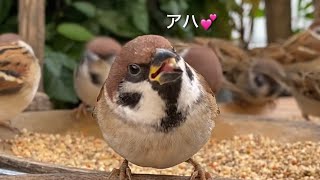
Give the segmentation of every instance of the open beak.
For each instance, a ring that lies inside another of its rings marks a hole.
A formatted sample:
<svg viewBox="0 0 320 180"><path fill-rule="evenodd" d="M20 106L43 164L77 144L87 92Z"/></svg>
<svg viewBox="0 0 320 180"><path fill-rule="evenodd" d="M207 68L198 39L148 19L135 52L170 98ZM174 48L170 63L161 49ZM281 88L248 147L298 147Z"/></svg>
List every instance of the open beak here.
<svg viewBox="0 0 320 180"><path fill-rule="evenodd" d="M170 51L165 49L157 49L156 53L153 60L152 60L150 69L149 76L150 81L155 81L159 83L161 85L174 81L181 77L182 73L182 69L178 66L176 58L177 55Z"/></svg>

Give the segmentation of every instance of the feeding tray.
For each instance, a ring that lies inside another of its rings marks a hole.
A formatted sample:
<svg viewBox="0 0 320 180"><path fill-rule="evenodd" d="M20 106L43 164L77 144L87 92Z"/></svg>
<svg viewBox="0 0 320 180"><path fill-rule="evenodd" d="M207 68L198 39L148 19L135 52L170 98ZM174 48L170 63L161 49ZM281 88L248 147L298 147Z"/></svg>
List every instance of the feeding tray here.
<svg viewBox="0 0 320 180"><path fill-rule="evenodd" d="M311 141L320 141L320 125L315 122L310 122L306 121L300 116L300 112L293 98L282 98L276 101L275 105L261 109L240 108L232 104L220 104L221 115L216 121L216 126L214 130L212 138L215 140L229 139L237 135L257 134L261 135L284 142ZM102 138L99 128L95 120L91 116L76 120L72 110L53 110L55 111L31 112L25 112L20 115L11 121L12 125L19 129L25 128L32 132L59 134L63 135L69 132L81 132L86 136L93 136L98 138ZM40 163L32 160L15 157L7 143L1 143L0 167L7 168L23 172L45 174L41 175L27 175L32 179L48 178L50 174L59 172L61 174L55 174L55 179L63 176L72 179L88 179L88 175L92 174L92 179L107 177L107 173L97 171L72 168L44 163ZM176 176L165 176L159 175L155 176L145 175L134 175L134 179L139 179L143 178L152 179L174 179L178 180L183 179L188 179L188 177ZM17 134L2 128L0 131L0 139L12 139ZM15 178L7 175L6 178L11 178ZM19 165L14 165L17 161Z"/></svg>

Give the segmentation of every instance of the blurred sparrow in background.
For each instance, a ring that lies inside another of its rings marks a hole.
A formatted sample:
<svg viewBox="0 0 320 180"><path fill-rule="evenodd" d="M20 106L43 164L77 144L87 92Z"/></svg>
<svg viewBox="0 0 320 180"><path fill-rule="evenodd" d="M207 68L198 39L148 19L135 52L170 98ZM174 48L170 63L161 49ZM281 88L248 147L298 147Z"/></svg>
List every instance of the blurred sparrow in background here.
<svg viewBox="0 0 320 180"><path fill-rule="evenodd" d="M283 80L288 86L296 100L304 118L309 121L309 116L316 116L320 117L320 62L320 58L309 62L297 63L290 65L286 66L285 68L287 75L285 79Z"/></svg>
<svg viewBox="0 0 320 180"><path fill-rule="evenodd" d="M12 39L1 36L0 39L4 42L0 42L0 121L1 125L14 129L10 124L10 120L16 116L24 110L31 102L34 97L39 85L40 78L41 72L38 60L35 55L32 49L29 45L24 42L20 40L16 41Z"/></svg>
<svg viewBox="0 0 320 180"><path fill-rule="evenodd" d="M234 99L243 102L253 105L265 105L269 103L273 103L275 99L279 97L285 90L285 86L282 82L282 78L285 77L285 73L283 69L280 64L273 60L272 59L260 57L261 58L253 58L248 66L249 66L247 70L240 73L238 75L235 79L236 79L234 84L226 83L224 84L235 94Z"/></svg>
<svg viewBox="0 0 320 180"><path fill-rule="evenodd" d="M217 57L214 52L210 49L205 47L195 46L197 47L193 46L184 50L180 55L184 58L185 61L195 69L197 73L201 74L207 81L210 87L214 94L218 93L221 87L223 78L222 69L221 65Z"/></svg>
<svg viewBox="0 0 320 180"><path fill-rule="evenodd" d="M110 38L106 37L97 37L86 44L86 49L83 55L83 57L74 74L74 82L75 90L82 103L76 110L76 118L79 119L81 115L86 115L87 111L87 106L92 107L95 105L97 96L109 73L112 64L116 56L119 52L122 46L116 41Z"/></svg>
<svg viewBox="0 0 320 180"><path fill-rule="evenodd" d="M0 43L8 43L20 40L22 40L20 36L18 34L12 33L3 33L5 34L1 34L0 37Z"/></svg>

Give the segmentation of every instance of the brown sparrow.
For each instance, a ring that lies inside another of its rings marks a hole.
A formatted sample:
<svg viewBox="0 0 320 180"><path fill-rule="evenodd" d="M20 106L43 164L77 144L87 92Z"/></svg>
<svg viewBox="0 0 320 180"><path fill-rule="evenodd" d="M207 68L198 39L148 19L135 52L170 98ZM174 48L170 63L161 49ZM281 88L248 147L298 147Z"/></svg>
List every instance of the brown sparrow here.
<svg viewBox="0 0 320 180"><path fill-rule="evenodd" d="M96 37L96 38L87 43L85 52L82 59L80 63L76 69L74 75L74 82L75 90L82 103L79 107L76 112L76 116L78 119L81 113L87 114L86 106L92 107L95 105L97 97L101 88L107 77L115 57L119 52L122 46L116 41L110 38L106 37Z"/></svg>
<svg viewBox="0 0 320 180"><path fill-rule="evenodd" d="M285 72L279 63L272 59L263 57L256 57L251 60L248 70L241 73L237 77L234 85L235 87L229 89L235 94L235 98L242 98L238 99L252 105L265 105L271 103L285 91L285 87L282 82L282 78L285 77Z"/></svg>
<svg viewBox="0 0 320 180"><path fill-rule="evenodd" d="M282 64L286 65L294 63L301 62L311 61L316 58L320 56L320 20L316 19L309 28L290 37L289 39L282 43L276 43L270 44L266 47L260 48L256 48L249 50L249 53L254 56L260 56L269 57L277 61Z"/></svg>
<svg viewBox="0 0 320 180"><path fill-rule="evenodd" d="M285 68L287 75L284 81L288 86L296 100L304 118L309 121L309 116L316 116L320 117L320 113L319 109L320 105L320 60L319 58L313 61L301 63L297 63L290 65L286 66Z"/></svg>
<svg viewBox="0 0 320 180"><path fill-rule="evenodd" d="M16 116L24 110L31 102L37 90L39 84L41 73L40 67L38 61L33 52L32 48L23 41L19 40L19 41L8 43L0 43L0 124L13 129L10 125L10 120Z"/></svg>
<svg viewBox="0 0 320 180"><path fill-rule="evenodd" d="M21 40L22 40L20 36L18 34L12 33L3 33L5 34L1 34L0 37L0 43L7 43L16 41Z"/></svg>
<svg viewBox="0 0 320 180"><path fill-rule="evenodd" d="M210 48L202 46L192 43L187 43L176 41L170 40L179 55L200 74L205 78L208 83L214 94L217 94L221 87L223 77L221 63L220 63L218 58L214 52Z"/></svg>
<svg viewBox="0 0 320 180"><path fill-rule="evenodd" d="M131 174L128 165L128 161L140 166L158 168L166 168L174 166L185 161L190 163L195 167L195 171L190 179L194 179L198 176L202 179L206 179L206 174L198 163L190 158L210 139L214 124L214 120L219 113L215 98L208 84L201 75L197 73L190 65L186 63L182 57L176 53L168 40L160 36L154 35L146 35L138 37L124 45L120 53L113 64L105 84L102 88L94 111L95 116L98 121L100 127L104 138L111 148L119 154L125 159L120 169L120 180Z"/></svg>

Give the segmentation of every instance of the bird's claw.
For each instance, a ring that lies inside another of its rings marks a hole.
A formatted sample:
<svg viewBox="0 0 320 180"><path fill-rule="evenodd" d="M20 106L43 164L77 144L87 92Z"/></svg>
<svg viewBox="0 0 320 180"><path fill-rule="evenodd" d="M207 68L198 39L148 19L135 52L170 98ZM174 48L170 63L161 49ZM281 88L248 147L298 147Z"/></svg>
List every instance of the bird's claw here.
<svg viewBox="0 0 320 180"><path fill-rule="evenodd" d="M20 129L15 127L9 122L0 122L0 126L1 126L6 129L10 130L11 132L19 134L20 132L21 134L21 130Z"/></svg>
<svg viewBox="0 0 320 180"><path fill-rule="evenodd" d="M200 164L196 162L192 159L189 159L187 162L193 165L195 170L194 171L190 177L190 180L196 180L198 178L201 180L212 180L212 178L210 174L210 173L207 172L203 170L203 169Z"/></svg>
<svg viewBox="0 0 320 180"><path fill-rule="evenodd" d="M302 117L307 121L311 121L311 120L308 114L302 114Z"/></svg>
<svg viewBox="0 0 320 180"><path fill-rule="evenodd" d="M78 120L82 118L83 117L84 117L88 116L88 112L87 108L85 104L82 103L79 105L80 106L75 109L74 110L73 112L76 120Z"/></svg>
<svg viewBox="0 0 320 180"><path fill-rule="evenodd" d="M112 179L112 176L116 175L119 176L119 180L132 180L132 177L131 170L128 165L128 161L126 160L124 160L119 169L113 169L109 176L108 175L108 179Z"/></svg>
<svg viewBox="0 0 320 180"><path fill-rule="evenodd" d="M190 180L196 180L198 178L201 180L212 180L212 178L210 174L211 173L206 172L202 170L195 170L190 177Z"/></svg>

